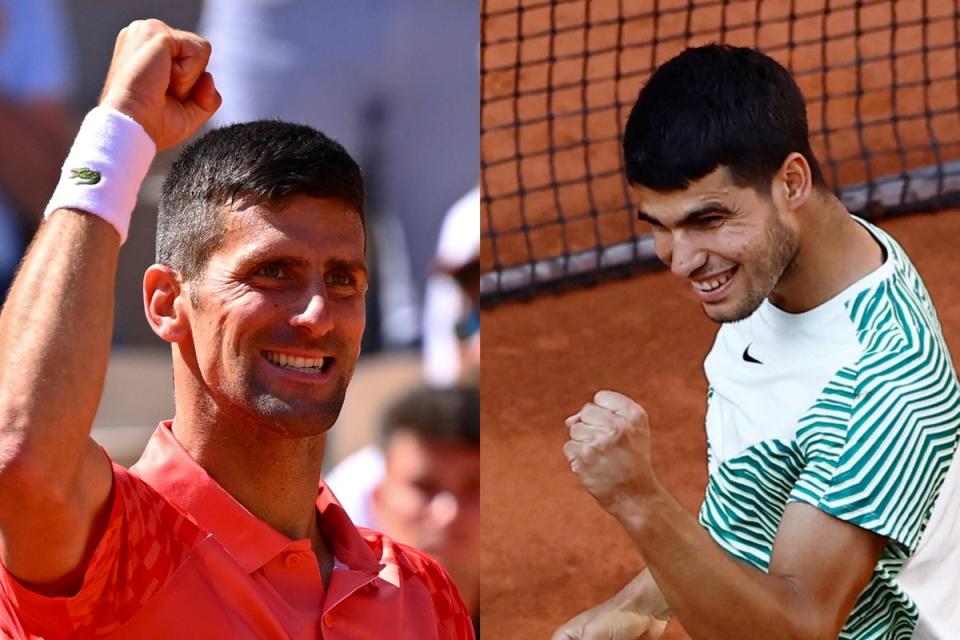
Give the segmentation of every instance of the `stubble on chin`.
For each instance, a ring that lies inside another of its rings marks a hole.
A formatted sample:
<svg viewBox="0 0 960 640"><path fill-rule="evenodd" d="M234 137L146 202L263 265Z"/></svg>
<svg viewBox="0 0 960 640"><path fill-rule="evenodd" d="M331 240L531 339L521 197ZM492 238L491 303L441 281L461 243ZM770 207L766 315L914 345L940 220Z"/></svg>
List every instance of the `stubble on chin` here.
<svg viewBox="0 0 960 640"><path fill-rule="evenodd" d="M264 390L252 394L251 408L255 419L265 427L289 437L308 437L320 435L326 432L333 426L340 414L345 399L348 380L341 377L335 387L325 399L284 398Z"/></svg>

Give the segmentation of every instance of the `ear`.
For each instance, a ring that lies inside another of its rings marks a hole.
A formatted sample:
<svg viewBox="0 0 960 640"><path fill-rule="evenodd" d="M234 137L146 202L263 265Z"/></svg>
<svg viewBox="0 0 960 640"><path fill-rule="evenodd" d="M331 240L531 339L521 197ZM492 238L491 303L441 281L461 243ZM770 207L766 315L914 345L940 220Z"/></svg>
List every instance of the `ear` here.
<svg viewBox="0 0 960 640"><path fill-rule="evenodd" d="M778 205L790 211L795 211L804 205L810 197L813 191L813 182L811 169L805 157L800 152L790 152L773 178L772 194Z"/></svg>
<svg viewBox="0 0 960 640"><path fill-rule="evenodd" d="M189 302L183 289L179 273L166 265L152 264L145 272L143 283L144 306L147 319L152 329L159 337L168 342L177 343L186 338L190 333L190 324L186 312Z"/></svg>

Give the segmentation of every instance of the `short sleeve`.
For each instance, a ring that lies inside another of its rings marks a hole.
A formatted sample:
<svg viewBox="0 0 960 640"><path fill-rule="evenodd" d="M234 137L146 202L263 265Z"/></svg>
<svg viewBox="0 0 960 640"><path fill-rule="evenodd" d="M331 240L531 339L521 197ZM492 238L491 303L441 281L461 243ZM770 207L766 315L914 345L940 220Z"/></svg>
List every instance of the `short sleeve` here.
<svg viewBox="0 0 960 640"><path fill-rule="evenodd" d="M810 504L829 514L897 542L910 555L916 550L956 450L960 425L960 404L955 376L944 351L936 348L910 348L894 352L867 354L855 367L840 371L827 386L811 411L802 419L797 436L806 461L789 499Z"/></svg>
<svg viewBox="0 0 960 640"><path fill-rule="evenodd" d="M138 611L168 580L203 536L198 527L143 481L119 465L113 464L113 500L107 526L91 558L78 593L70 597L48 597L30 590L0 566L0 635L21 638L105 638L117 630Z"/></svg>

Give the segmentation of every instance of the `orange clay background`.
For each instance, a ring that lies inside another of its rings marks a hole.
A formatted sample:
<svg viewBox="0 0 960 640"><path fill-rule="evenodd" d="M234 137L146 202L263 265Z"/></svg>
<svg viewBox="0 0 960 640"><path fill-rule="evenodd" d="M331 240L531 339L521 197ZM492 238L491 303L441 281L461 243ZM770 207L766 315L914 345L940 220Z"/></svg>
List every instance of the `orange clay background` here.
<svg viewBox="0 0 960 640"><path fill-rule="evenodd" d="M530 302L508 303L483 312L482 405L482 480L483 564L482 605L483 637L497 640L546 639L563 621L614 593L645 565L615 520L600 509L575 478L561 452L566 431L562 423L600 388L613 388L638 400L649 413L653 435L653 462L662 482L693 514L698 509L706 483L704 420L706 385L701 366L717 327L703 316L687 284L662 271L559 294L544 294ZM960 210L927 215L917 213L880 224L904 246L925 280L936 304L956 368L960 345L960 267L956 248L960 232ZM675 620L664 637L675 640L689 637Z"/></svg>
<svg viewBox="0 0 960 640"><path fill-rule="evenodd" d="M661 271L556 295L543 293L530 302L510 302L483 311L482 439L483 579L482 603L483 637L499 640L547 638L567 618L611 595L643 568L643 561L619 527L580 487L559 450L565 439L564 420L602 387L619 390L642 402L652 419L654 464L663 483L692 514L699 508L706 480L704 420L706 383L700 367L717 328L703 316L686 284ZM584 118L556 119L553 124L484 134L481 144L485 173L482 222L482 259L485 272L494 264L490 232L497 233L497 258L504 266L559 254L565 241L570 251L624 239L634 232L619 177L562 189L560 201L565 217L581 219L564 227L558 219L557 199L548 191L497 200L516 187L518 175L527 187L548 183L551 175L568 178L619 165L617 141L597 142L550 158L545 151L551 139L560 143L614 135L628 112L616 107ZM794 49L792 64L821 67L824 51L836 70L797 76L808 99L812 132L825 125L841 130L828 141L813 135L815 149L831 179L824 157L827 143L837 159L858 155L860 142L850 126L857 108L864 117L887 117L895 103L902 114L922 109L924 89L878 90L834 104L821 101L825 82L829 93L849 91L858 82L855 70L841 65L860 49L861 55L914 50L923 39L922 27L884 29L893 19L913 20L924 5L949 17L931 15L926 42L957 41L951 3L897 1L864 8L860 25L875 29L859 38L842 37L825 49L818 43ZM955 247L960 236L960 211L897 218L880 224L903 244L924 277L937 306L952 353L960 354L960 264ZM832 0L830 19L808 18L785 27L790 1L766 0L758 17L756 1L697 2L694 30L710 31L725 3L728 24L749 24L726 34L729 43L774 47L773 56L788 64L785 40L816 40L820 33L851 33L853 22L853 0ZM515 106L496 97L512 92L512 84L578 79L584 65L558 65L551 69L488 73L484 80L484 128L510 122ZM900 160L882 152L893 147L895 132L904 145L923 147L906 160L910 168L930 163L926 124L917 120L868 127L864 142L877 154L869 167L879 173L901 170ZM501 42L484 48L484 69L507 64L519 53L508 41L518 22L510 10L519 0L483 0L484 14L501 12L484 23L484 42ZM952 75L953 52L935 60L911 53L901 62L871 64L860 71L863 86L883 86L894 72L903 84L927 74ZM633 74L618 84L591 79L590 89L553 96L553 111L596 101L599 91L630 101L644 78ZM571 25L585 23L586 2L570 1L524 13L522 32L540 34L552 20ZM655 51L638 43L619 63L638 72L679 52L682 41L663 42ZM592 49L616 41L616 31L604 28L568 31L553 44L555 53L582 47L585 35ZM618 3L628 11L649 12L653 1L590 0L589 10L595 21L616 13ZM958 101L955 80L928 84L926 97L939 108ZM941 143L960 141L960 128L955 113L930 123ZM863 180L867 164L853 159L838 165L836 177L842 185ZM642 42L651 35L649 18L624 22L623 42ZM600 55L587 68L587 78L610 77L615 62ZM543 38L529 37L519 52L523 60L540 57L548 46ZM531 221L542 225L530 243L517 232L521 205ZM521 116L535 119L546 112L542 99L532 98L518 107ZM684 31L684 17L668 13L660 27L660 35ZM794 1L797 11L822 8L827 0ZM675 620L664 637L675 640L689 637ZM660 10L686 6L686 0L659 0ZM720 39L716 29L693 43ZM946 144L944 154L956 158L957 145ZM594 221L589 214L591 204L604 213Z"/></svg>

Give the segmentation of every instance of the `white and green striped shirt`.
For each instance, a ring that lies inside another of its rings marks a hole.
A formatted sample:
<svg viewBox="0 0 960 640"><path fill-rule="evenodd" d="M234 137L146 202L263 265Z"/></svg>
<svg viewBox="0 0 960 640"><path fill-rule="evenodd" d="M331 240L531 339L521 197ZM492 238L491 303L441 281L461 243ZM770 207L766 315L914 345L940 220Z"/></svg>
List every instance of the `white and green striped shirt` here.
<svg viewBox="0 0 960 640"><path fill-rule="evenodd" d="M889 639L944 640L960 637L960 464L951 465L960 435L960 389L929 294L901 247L880 229L864 223L886 250L885 264L821 306L801 314L787 314L766 301L747 320L722 326L704 366L709 384L707 419L709 482L700 515L701 524L729 554L767 571L774 539L787 502L802 502L890 539L870 581L851 612L839 638L855 640Z"/></svg>

